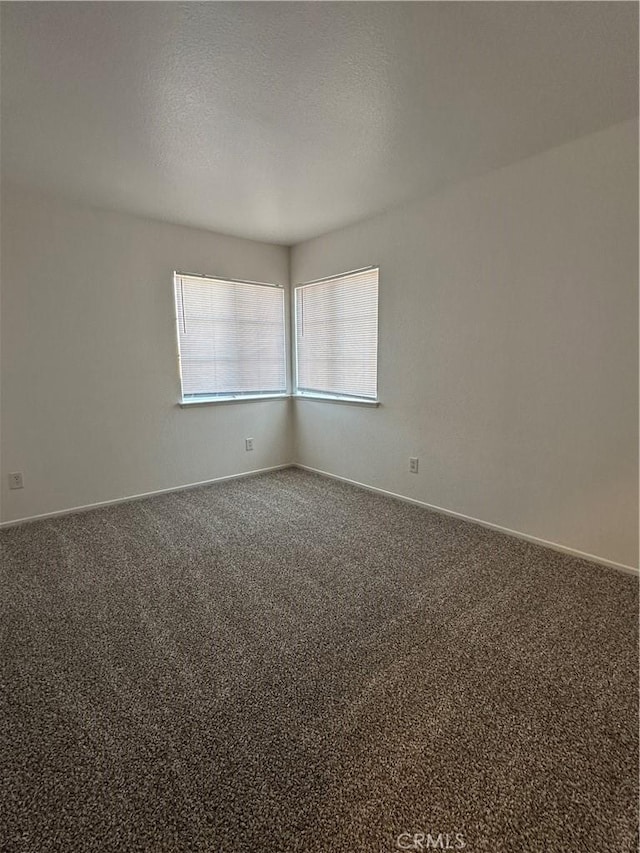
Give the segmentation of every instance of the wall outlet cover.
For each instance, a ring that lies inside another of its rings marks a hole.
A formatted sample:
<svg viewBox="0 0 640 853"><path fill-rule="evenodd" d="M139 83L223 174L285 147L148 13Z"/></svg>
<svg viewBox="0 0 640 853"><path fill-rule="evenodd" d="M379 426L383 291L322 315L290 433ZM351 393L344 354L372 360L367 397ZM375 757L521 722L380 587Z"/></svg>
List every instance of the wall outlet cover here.
<svg viewBox="0 0 640 853"><path fill-rule="evenodd" d="M8 474L9 482L9 489L22 489L24 486L23 480L23 476L22 472L14 472Z"/></svg>

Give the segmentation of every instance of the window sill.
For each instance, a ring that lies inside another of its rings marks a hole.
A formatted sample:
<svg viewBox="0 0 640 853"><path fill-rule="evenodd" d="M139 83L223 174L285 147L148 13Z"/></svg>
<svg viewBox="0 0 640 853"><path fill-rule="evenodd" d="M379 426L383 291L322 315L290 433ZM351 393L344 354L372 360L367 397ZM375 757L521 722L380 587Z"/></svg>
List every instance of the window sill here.
<svg viewBox="0 0 640 853"><path fill-rule="evenodd" d="M379 407L381 403L377 400L371 400L355 397L340 397L336 396L311 393L298 393L293 395L293 399L300 400L306 400L326 402L369 407Z"/></svg>
<svg viewBox="0 0 640 853"><path fill-rule="evenodd" d="M360 398L338 397L327 395L306 393L302 394L284 394L270 395L244 395L224 397L205 397L198 399L185 399L178 401L177 406L181 408L189 408L194 406L215 405L290 399L297 400L305 400L335 403L376 408L381 405L379 400L368 400Z"/></svg>
<svg viewBox="0 0 640 853"><path fill-rule="evenodd" d="M287 399L290 395L284 393L280 394L258 395L242 395L219 397L206 397L194 399L183 399L176 404L182 408L188 408L193 406L227 404L232 403L254 402Z"/></svg>

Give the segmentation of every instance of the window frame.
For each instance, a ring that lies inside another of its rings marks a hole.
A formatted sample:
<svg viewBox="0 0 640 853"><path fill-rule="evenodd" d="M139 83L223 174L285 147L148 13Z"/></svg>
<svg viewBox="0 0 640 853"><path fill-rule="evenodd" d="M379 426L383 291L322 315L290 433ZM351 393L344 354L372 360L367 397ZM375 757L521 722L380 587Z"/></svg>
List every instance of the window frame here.
<svg viewBox="0 0 640 853"><path fill-rule="evenodd" d="M379 367L380 339L379 304L380 266L375 264L295 284L291 290L291 349L292 371L292 397L297 400L306 400L318 402L328 402L369 407L380 407ZM373 270L377 270L378 299L376 307L376 398L327 393L318 391L309 391L299 388L298 376L297 293L298 289L335 280L344 278Z"/></svg>
<svg viewBox="0 0 640 853"><path fill-rule="evenodd" d="M196 406L285 399L290 396L289 389L289 336L287 310L286 287L280 284L233 278L228 276L205 274L174 270L172 280L174 307L174 317L176 340L176 355L179 393L178 406L184 407ZM274 288L282 292L283 363L284 371L284 389L272 392L242 392L211 394L206 393L185 395L183 389L184 388L180 339L180 316L178 302L178 282L180 278L200 279L235 284Z"/></svg>

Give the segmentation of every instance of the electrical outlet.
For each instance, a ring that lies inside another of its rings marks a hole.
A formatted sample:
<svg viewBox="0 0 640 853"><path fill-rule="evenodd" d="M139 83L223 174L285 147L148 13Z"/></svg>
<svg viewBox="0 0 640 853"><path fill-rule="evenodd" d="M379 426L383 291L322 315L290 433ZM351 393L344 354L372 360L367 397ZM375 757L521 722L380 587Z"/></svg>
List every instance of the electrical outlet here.
<svg viewBox="0 0 640 853"><path fill-rule="evenodd" d="M23 480L23 476L22 472L15 472L9 474L9 489L22 489L24 486Z"/></svg>
<svg viewBox="0 0 640 853"><path fill-rule="evenodd" d="M245 450L248 451L253 451L254 449L254 439L252 438L246 438L245 441Z"/></svg>
<svg viewBox="0 0 640 853"><path fill-rule="evenodd" d="M419 468L419 461L417 457L409 457L409 472L417 475Z"/></svg>

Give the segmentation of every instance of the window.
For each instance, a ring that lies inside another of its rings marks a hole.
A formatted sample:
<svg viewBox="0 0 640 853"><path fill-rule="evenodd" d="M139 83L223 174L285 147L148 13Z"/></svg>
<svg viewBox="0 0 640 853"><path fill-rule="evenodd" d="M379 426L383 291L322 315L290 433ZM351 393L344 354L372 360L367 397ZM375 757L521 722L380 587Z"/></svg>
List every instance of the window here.
<svg viewBox="0 0 640 853"><path fill-rule="evenodd" d="M277 396L286 395L286 374L284 290L278 286L175 273L174 279L180 370L183 402Z"/></svg>
<svg viewBox="0 0 640 853"><path fill-rule="evenodd" d="M295 290L295 333L296 393L300 395L359 401L377 401L378 279L378 268L368 268L297 286Z"/></svg>

